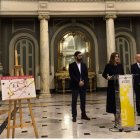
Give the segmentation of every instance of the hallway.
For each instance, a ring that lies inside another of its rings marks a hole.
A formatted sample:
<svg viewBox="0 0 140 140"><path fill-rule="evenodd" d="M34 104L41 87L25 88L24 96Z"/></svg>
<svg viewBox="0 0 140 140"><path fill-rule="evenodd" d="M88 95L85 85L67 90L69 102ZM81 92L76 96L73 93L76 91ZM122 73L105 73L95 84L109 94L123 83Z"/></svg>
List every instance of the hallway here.
<svg viewBox="0 0 140 140"><path fill-rule="evenodd" d="M39 98L33 99L31 100L33 108L33 112L35 116L35 119L39 135L39 138L139 138L140 134L140 132L138 131L126 132L113 132L109 131L109 128L113 127L114 122L112 122L114 118L112 114L107 114L105 110L106 104L106 96L105 92L95 92L93 93L88 93L87 96L87 103L86 108L87 114L91 119L90 121L82 120L81 119L81 115L79 103L79 99L78 101L78 105L77 107L78 111L77 122L73 123L71 119L71 94L52 94L52 97L48 97L42 96L38 99ZM15 134L15 138L35 138L34 132L32 127L24 127L23 129L17 128L16 129ZM0 138L6 138L6 131L4 122L7 117L7 114L2 114L4 115L0 115ZM28 110L26 101L24 101L22 105L24 114L23 120L27 123L31 122L30 121L29 111ZM4 101L0 102L0 110L7 108L8 104L7 103L9 102L2 102ZM139 124L140 126L140 117L137 117L137 124ZM19 122L19 117L17 112L17 122ZM5 130L2 132L3 128Z"/></svg>

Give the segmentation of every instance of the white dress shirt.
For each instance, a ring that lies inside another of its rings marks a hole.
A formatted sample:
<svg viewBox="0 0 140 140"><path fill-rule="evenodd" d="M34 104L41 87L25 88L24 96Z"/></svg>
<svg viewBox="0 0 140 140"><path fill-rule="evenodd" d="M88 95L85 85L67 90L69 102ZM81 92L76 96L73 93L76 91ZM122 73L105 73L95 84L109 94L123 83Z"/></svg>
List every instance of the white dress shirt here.
<svg viewBox="0 0 140 140"><path fill-rule="evenodd" d="M137 63L137 64L140 69L140 63Z"/></svg>
<svg viewBox="0 0 140 140"><path fill-rule="evenodd" d="M81 74L81 63L77 63L76 61L80 74Z"/></svg>

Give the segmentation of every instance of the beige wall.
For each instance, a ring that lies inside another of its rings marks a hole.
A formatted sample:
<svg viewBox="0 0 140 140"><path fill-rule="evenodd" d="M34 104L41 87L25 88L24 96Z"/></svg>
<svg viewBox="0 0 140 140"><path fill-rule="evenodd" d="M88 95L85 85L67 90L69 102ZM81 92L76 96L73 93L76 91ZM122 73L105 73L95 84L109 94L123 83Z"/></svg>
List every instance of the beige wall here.
<svg viewBox="0 0 140 140"><path fill-rule="evenodd" d="M0 3L0 15L34 15L34 16L38 15L38 12L47 12L52 16L68 15L70 16L75 15L79 15L83 16L90 15L94 16L98 15L105 15L109 13L115 13L118 15L139 15L140 13L140 1L138 0L98 0L98 3L97 0L73 0L73 2L70 2L70 0L50 0L46 1L38 0L1 0Z"/></svg>

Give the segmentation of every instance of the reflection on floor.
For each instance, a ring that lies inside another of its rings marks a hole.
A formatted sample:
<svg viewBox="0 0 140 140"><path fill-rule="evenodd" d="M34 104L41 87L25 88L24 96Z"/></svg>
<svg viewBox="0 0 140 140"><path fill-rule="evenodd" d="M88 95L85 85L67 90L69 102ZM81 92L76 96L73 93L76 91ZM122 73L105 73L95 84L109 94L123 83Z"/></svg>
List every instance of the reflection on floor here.
<svg viewBox="0 0 140 140"><path fill-rule="evenodd" d="M32 99L33 113L34 111L35 119L39 135L39 138L94 138L139 138L140 136L140 132L138 131L124 132L113 132L109 131L109 127L113 127L114 122L113 121L113 115L111 114L106 113L105 109L106 103L106 93L104 92L95 92L93 93L88 93L87 96L87 103L86 108L87 114L91 119L90 121L82 120L81 119L81 114L80 110L79 101L78 102L77 108L78 112L77 121L76 123L73 123L71 119L71 94L53 94L52 97L45 97L43 96L38 99ZM35 137L34 132L32 127L24 127L23 129L19 128L16 128L15 138L33 138ZM0 138L6 138L6 122L7 114L4 114L0 115ZM23 118L24 122L28 123L31 121L26 101L23 101L23 110L24 114ZM8 102L6 102L2 101L1 103L0 101L0 110L2 109L6 109L8 106ZM140 117L137 117L137 124L139 124L140 122ZM19 117L17 112L17 122L19 122Z"/></svg>

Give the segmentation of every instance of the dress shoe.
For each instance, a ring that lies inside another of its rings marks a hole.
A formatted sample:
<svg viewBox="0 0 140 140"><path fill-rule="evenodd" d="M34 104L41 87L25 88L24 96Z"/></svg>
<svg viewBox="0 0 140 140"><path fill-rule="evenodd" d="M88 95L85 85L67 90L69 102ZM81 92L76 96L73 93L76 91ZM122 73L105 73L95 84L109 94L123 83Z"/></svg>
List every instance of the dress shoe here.
<svg viewBox="0 0 140 140"><path fill-rule="evenodd" d="M90 120L90 118L85 115L86 116L82 116L81 119L88 120Z"/></svg>
<svg viewBox="0 0 140 140"><path fill-rule="evenodd" d="M76 117L73 117L72 121L75 122L76 122Z"/></svg>

